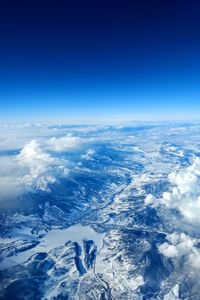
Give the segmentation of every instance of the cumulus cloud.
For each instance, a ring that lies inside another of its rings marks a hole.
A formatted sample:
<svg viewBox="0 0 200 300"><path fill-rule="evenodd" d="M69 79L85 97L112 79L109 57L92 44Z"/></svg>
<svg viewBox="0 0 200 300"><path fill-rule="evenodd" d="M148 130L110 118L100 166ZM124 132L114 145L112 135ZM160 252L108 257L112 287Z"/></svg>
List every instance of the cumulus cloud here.
<svg viewBox="0 0 200 300"><path fill-rule="evenodd" d="M185 261L188 266L196 268L200 268L200 250L196 247L198 243L198 241L182 233L181 234L173 233L173 234L167 236L168 241L159 246L159 252L163 254L165 256L173 259L182 260L184 256Z"/></svg>
<svg viewBox="0 0 200 300"><path fill-rule="evenodd" d="M172 185L172 189L168 192L164 192L161 199L157 199L151 195L148 195L145 200L145 204L152 204L154 207L160 204L164 204L168 208L173 209L177 209L185 219L191 223L200 223L200 159L197 157L192 165L185 169L181 170L177 173L173 172L168 176L169 180Z"/></svg>
<svg viewBox="0 0 200 300"><path fill-rule="evenodd" d="M83 143L83 141L81 138L73 136L65 136L59 138L53 137L46 141L46 144L49 149L56 152L60 152L72 150L80 148Z"/></svg>
<svg viewBox="0 0 200 300"><path fill-rule="evenodd" d="M0 196L3 197L11 195L14 193L19 193L27 189L35 188L44 191L49 191L48 185L55 182L57 176L62 175L66 176L68 172L67 165L67 161L61 158L51 156L40 143L35 140L33 140L25 145L20 152L20 153L14 156L7 156L0 157L1 168L0 171Z"/></svg>
<svg viewBox="0 0 200 300"><path fill-rule="evenodd" d="M164 255L168 257L175 258L173 257L179 258L182 256L190 254L194 247L194 240L192 239L188 236L183 233L179 234L174 233L170 235L168 235L168 242L167 242L163 244L159 247L159 251Z"/></svg>
<svg viewBox="0 0 200 300"><path fill-rule="evenodd" d="M18 165L21 171L22 178L23 182L26 186L30 186L34 185L38 188L42 190L46 190L48 183L52 183L55 182L54 173L63 166L64 161L60 159L53 157L49 154L41 147L37 141L33 140L24 147L16 158L17 165Z"/></svg>
<svg viewBox="0 0 200 300"><path fill-rule="evenodd" d="M32 189L38 189L44 191L49 191L49 185L55 182L57 177L67 176L69 172L69 161L62 157L62 152L76 151L88 145L88 139L84 139L80 137L69 135L67 135L60 137L45 137L36 139L26 142L20 150L11 154L6 151L4 155L0 155L0 163L1 167L0 172L0 197L3 198L14 194L19 193ZM89 160L94 153L94 150L90 149L82 157ZM6 150L8 146L6 143Z"/></svg>

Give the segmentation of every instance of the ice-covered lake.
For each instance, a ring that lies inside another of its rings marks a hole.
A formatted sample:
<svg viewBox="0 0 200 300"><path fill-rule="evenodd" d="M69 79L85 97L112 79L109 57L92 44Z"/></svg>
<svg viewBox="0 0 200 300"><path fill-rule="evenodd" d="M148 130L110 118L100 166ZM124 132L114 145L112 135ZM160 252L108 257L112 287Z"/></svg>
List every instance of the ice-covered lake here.
<svg viewBox="0 0 200 300"><path fill-rule="evenodd" d="M96 245L98 251L101 247L103 238L104 235L95 231L89 226L83 226L79 224L70 227L66 229L54 229L50 231L41 239L35 239L41 242L33 248L23 252L21 252L13 256L5 258L0 264L0 268L1 270L24 262L35 253L43 252L47 252L56 247L63 245L68 241L78 242L82 246L84 240L93 240ZM22 234L22 237L19 235L10 239L6 238L5 239L1 238L1 243L6 243L18 240L24 239L24 234ZM34 239L30 234L30 236L26 235L26 237L29 241Z"/></svg>

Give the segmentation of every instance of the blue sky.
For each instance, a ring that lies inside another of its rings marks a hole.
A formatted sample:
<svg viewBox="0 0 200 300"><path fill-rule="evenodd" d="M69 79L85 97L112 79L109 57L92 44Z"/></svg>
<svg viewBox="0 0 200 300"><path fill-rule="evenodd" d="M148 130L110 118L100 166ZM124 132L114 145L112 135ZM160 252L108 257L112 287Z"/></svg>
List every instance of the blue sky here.
<svg viewBox="0 0 200 300"><path fill-rule="evenodd" d="M200 17L200 6L197 0L185 1L170 0L156 1L135 1L111 2L80 1L69 4L69 1L50 1L41 3L36 1L7 2L2 8L0 22L1 27L0 38L2 46L0 50L0 99L1 103L0 120L5 121L73 121L77 122L95 120L99 121L111 119L154 119L158 120L175 119L197 119L200 112Z"/></svg>

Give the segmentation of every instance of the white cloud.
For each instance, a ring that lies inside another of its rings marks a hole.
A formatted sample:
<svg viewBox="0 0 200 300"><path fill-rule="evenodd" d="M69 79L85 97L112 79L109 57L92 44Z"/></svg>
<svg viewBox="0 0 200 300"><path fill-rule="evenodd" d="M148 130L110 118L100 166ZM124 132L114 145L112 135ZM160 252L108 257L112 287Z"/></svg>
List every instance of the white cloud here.
<svg viewBox="0 0 200 300"><path fill-rule="evenodd" d="M36 176L40 175L46 171L49 166L55 163L55 159L53 158L48 154L43 151L37 141L33 140L24 147L16 158L19 165L23 166L25 168L29 169L29 173L31 173L33 177L38 177Z"/></svg>
<svg viewBox="0 0 200 300"><path fill-rule="evenodd" d="M159 246L159 252L163 254L164 256L169 257L173 259L180 260L184 257L185 259L185 263L189 266L195 268L200 268L200 250L196 247L198 243L198 241L182 233L181 234L173 233L173 234L167 236L168 241Z"/></svg>
<svg viewBox="0 0 200 300"><path fill-rule="evenodd" d="M49 191L49 184L54 183L57 177L67 176L69 172L69 164L70 162L63 158L57 153L68 151L75 151L87 146L89 140L70 135L59 137L39 137L38 139L34 139L25 143L18 154L6 155L0 156L0 197L2 198L31 189L38 189L44 191ZM89 159L94 154L94 150L90 149L86 153L84 158ZM6 144L6 149L8 149L8 144Z"/></svg>
<svg viewBox="0 0 200 300"><path fill-rule="evenodd" d="M163 243L165 244L161 245L159 249L162 254L168 257L178 257L178 252L175 246L173 245L167 244L169 243Z"/></svg>
<svg viewBox="0 0 200 300"><path fill-rule="evenodd" d="M25 145L19 154L14 156L6 156L0 157L1 168L0 171L0 196L4 197L12 195L15 193L20 193L28 189L35 188L44 191L49 191L48 184L55 182L57 176L66 176L68 172L67 165L67 161L60 158L51 156L41 144L37 140L33 140Z"/></svg>
<svg viewBox="0 0 200 300"><path fill-rule="evenodd" d="M45 143L49 140L56 139L56 141L52 141L53 145L60 142L62 144L63 140L67 140L65 137L69 138L68 141L70 145L75 139L80 139L72 136L72 131L81 134L79 131L79 127L77 128L67 127L63 125L57 125L41 123L42 124L26 124L20 123L22 124L0 124L0 152L3 151L21 149L26 144L32 140L39 140ZM91 131L93 129L86 127L87 131ZM68 146L65 148L69 148ZM86 139L81 139L84 140Z"/></svg>
<svg viewBox="0 0 200 300"><path fill-rule="evenodd" d="M187 237L184 233L178 234L174 233L170 235L168 235L168 241L170 241L163 244L159 247L159 251L163 254L168 257L175 258L173 257L180 258L181 258L181 256L190 254L193 250L194 244L194 240L192 240L188 235Z"/></svg>
<svg viewBox="0 0 200 300"><path fill-rule="evenodd" d="M46 144L47 146L51 151L60 152L72 150L80 148L84 140L78 137L70 136L65 136L63 137L57 138L53 137L46 141Z"/></svg>
<svg viewBox="0 0 200 300"><path fill-rule="evenodd" d="M177 209L185 219L191 223L200 223L200 159L197 157L192 165L187 168L180 171L176 173L172 173L168 176L169 180L172 185L171 191L163 193L163 197L160 199L156 199L155 197L148 195L145 201L146 204L151 204L155 206L159 204L164 204L168 208L173 209Z"/></svg>
<svg viewBox="0 0 200 300"><path fill-rule="evenodd" d="M61 161L51 156L43 150L37 141L33 140L24 147L16 158L17 163L23 175L22 178L23 182L26 186L30 186L34 185L38 188L42 190L46 190L48 183L52 183L55 182L54 174L55 168L61 166Z"/></svg>

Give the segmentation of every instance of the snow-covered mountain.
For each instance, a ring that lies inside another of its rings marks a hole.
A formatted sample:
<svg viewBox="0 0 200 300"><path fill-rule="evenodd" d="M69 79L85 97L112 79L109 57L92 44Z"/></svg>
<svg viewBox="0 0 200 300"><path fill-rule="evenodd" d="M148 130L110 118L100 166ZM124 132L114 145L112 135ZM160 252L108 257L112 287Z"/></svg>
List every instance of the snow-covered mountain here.
<svg viewBox="0 0 200 300"><path fill-rule="evenodd" d="M26 299L111 300L161 299L165 300L182 299L200 300L200 233L199 229L200 217L200 122L183 124L179 123L138 123L114 126L75 126L34 124L14 125L5 124L0 126L0 225L1 229L0 246L0 299Z"/></svg>

